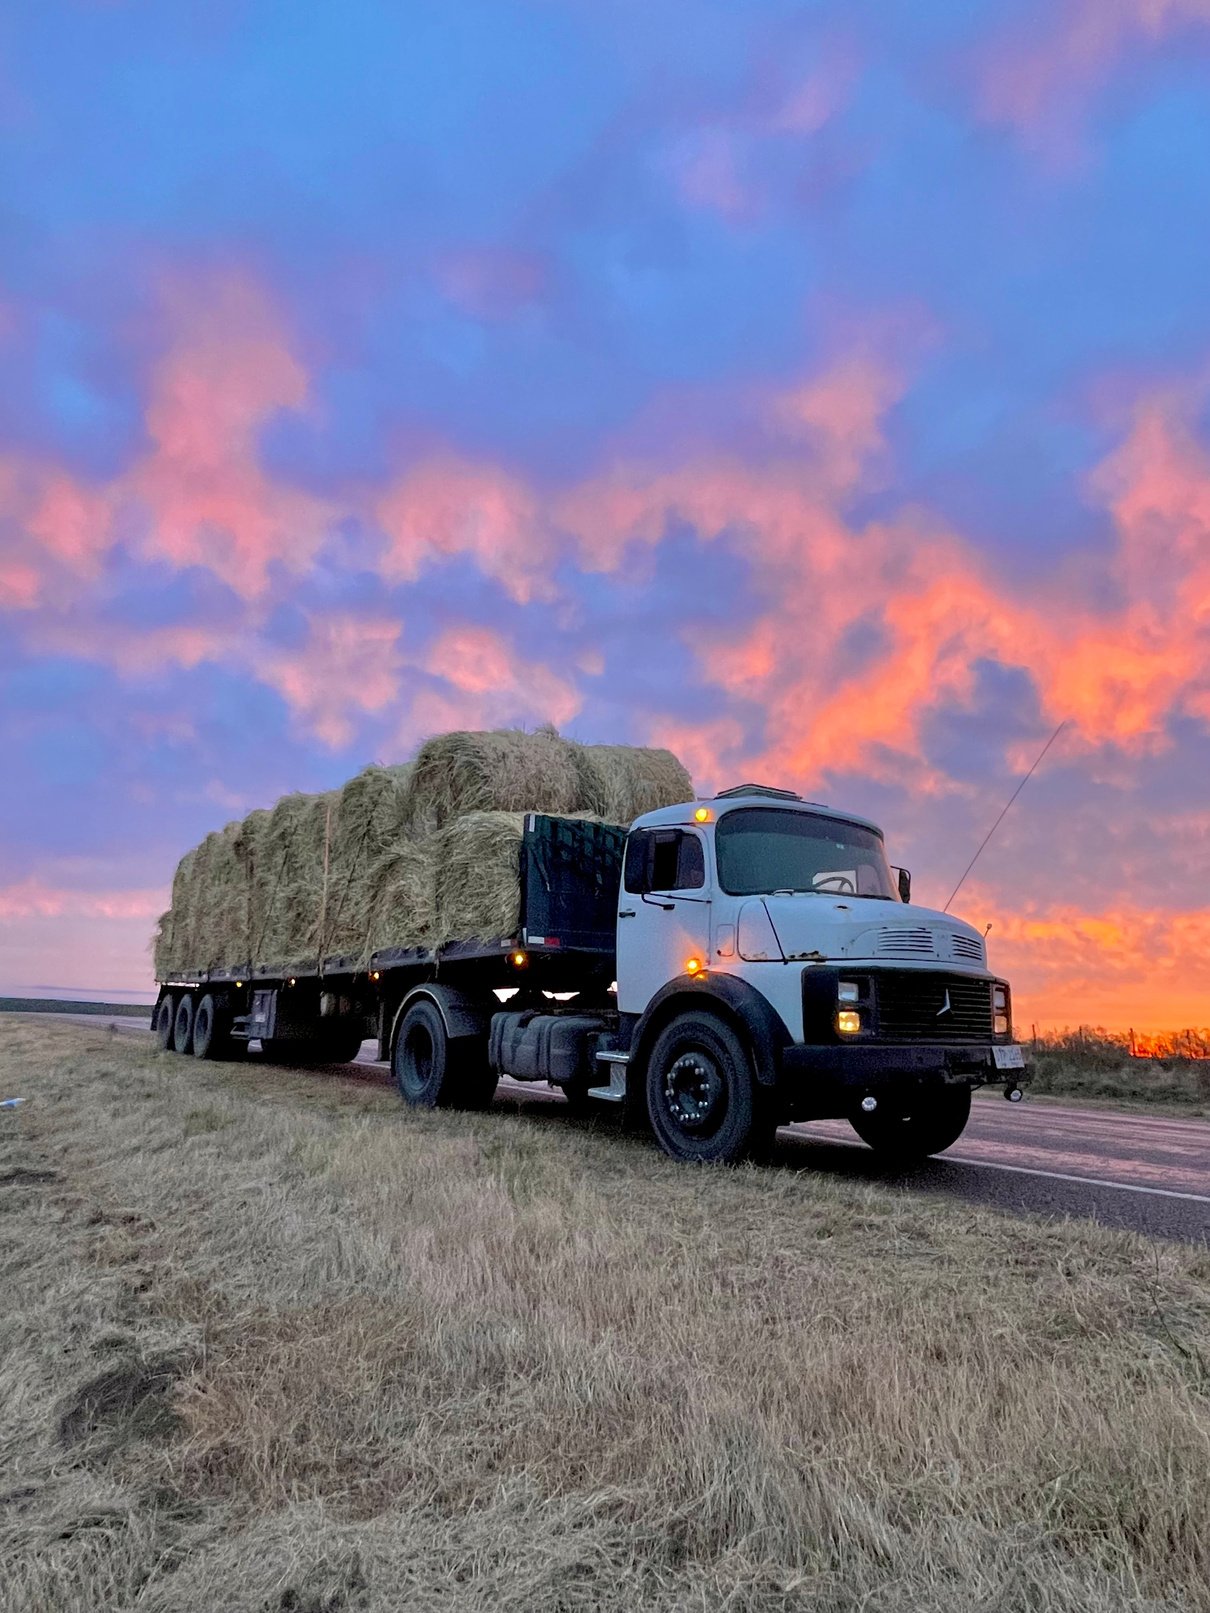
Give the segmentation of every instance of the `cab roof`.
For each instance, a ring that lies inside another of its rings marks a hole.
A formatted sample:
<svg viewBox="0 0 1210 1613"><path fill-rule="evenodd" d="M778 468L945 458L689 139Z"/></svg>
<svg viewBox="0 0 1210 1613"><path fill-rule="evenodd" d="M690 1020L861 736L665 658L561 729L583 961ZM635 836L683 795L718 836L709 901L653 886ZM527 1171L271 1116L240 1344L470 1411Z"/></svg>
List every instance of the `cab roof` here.
<svg viewBox="0 0 1210 1613"><path fill-rule="evenodd" d="M658 809L644 814L634 820L630 828L686 826L695 824L695 812L700 808L707 808L711 815L710 821L716 821L731 812L744 808L760 807L803 812L816 817L823 817L864 827L883 838L883 831L876 823L856 813L837 810L821 803L809 802L789 793L756 786L722 792L716 796Z"/></svg>

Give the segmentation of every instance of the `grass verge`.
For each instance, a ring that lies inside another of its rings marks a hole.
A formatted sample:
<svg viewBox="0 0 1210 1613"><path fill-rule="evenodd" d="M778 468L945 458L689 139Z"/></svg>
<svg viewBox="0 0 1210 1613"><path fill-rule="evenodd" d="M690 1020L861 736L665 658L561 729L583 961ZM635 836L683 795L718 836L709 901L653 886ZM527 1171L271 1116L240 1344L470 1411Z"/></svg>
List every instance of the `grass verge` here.
<svg viewBox="0 0 1210 1613"><path fill-rule="evenodd" d="M1169 1112L1176 1110L1194 1116L1210 1116L1210 1061L1199 1059L1161 1059L1133 1058L1117 1049L1094 1049L1082 1051L1074 1047L1049 1048L1044 1045L1028 1053L1032 1092L1064 1099L1093 1100L1124 1106L1138 1106Z"/></svg>
<svg viewBox="0 0 1210 1613"><path fill-rule="evenodd" d="M380 1086L253 1065L201 1066L81 1026L0 1024L0 1073L32 1101L0 1119L0 1225L6 1276L0 1337L0 1608L311 1613L398 1609L682 1609L1059 1613L1210 1608L1210 1252L1079 1224L1024 1222L876 1187L780 1169L690 1170L556 1107L540 1118L409 1114Z"/></svg>

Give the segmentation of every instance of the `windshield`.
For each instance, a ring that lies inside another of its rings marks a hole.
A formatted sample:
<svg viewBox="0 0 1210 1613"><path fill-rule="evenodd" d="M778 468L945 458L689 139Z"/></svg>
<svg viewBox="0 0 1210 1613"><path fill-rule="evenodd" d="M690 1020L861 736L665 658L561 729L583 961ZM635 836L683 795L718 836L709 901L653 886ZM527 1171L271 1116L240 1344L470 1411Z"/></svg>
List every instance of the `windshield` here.
<svg viewBox="0 0 1210 1613"><path fill-rule="evenodd" d="M719 881L723 890L733 895L754 895L785 891L869 897L899 900L880 834L859 825L788 809L758 807L737 809L720 817L715 834Z"/></svg>

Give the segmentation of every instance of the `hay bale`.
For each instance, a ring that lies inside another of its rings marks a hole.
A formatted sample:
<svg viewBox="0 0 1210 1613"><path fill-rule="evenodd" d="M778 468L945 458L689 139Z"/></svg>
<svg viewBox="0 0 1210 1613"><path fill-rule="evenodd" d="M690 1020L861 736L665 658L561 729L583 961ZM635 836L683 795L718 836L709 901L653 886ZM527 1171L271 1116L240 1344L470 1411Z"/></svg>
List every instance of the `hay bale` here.
<svg viewBox="0 0 1210 1613"><path fill-rule="evenodd" d="M336 793L287 795L269 811L257 811L211 835L181 860L174 879L171 909L161 919L155 941L156 974L252 965L290 966L338 955L364 959L379 948L440 944L451 939L491 940L515 935L520 921L520 847L526 813L535 812L627 824L644 811L692 799L692 781L668 751L617 746L580 746L545 728L531 734L518 730L452 733L426 741L413 765L366 768Z"/></svg>
<svg viewBox="0 0 1210 1613"><path fill-rule="evenodd" d="M154 976L158 981L175 972L177 967L176 952L173 942L173 911L171 907L159 917L152 945L154 965Z"/></svg>
<svg viewBox="0 0 1210 1613"><path fill-rule="evenodd" d="M603 821L627 827L638 816L665 806L677 805L694 799L692 779L680 761L667 749L616 745L577 746L577 759L580 770L580 789L579 812L600 817Z"/></svg>
<svg viewBox="0 0 1210 1613"><path fill-rule="evenodd" d="M370 896L357 950L365 961L375 951L385 948L426 946L431 945L435 927L435 863L431 841L414 843L400 842L392 849L380 854L373 865L368 885Z"/></svg>
<svg viewBox="0 0 1210 1613"><path fill-rule="evenodd" d="M384 873L382 865L385 854L398 852L406 841L412 764L389 767L374 766L364 769L341 789L333 819L328 890L322 941L325 955L358 955L364 951L373 918L377 912L379 879L395 877L388 862Z"/></svg>
<svg viewBox="0 0 1210 1613"><path fill-rule="evenodd" d="M456 816L468 813L533 811L561 815L577 811L582 793L581 772L576 760L577 746L561 738L553 728L545 728L531 734L518 729L483 732L456 731L427 740L417 754L410 790L410 822L415 833L438 831Z"/></svg>
<svg viewBox="0 0 1210 1613"><path fill-rule="evenodd" d="M262 925L252 961L280 965L301 963L319 956L319 940L324 918L325 882L325 850L330 836L330 815L337 803L337 792L309 795L295 792L282 798L270 811L263 832L254 904Z"/></svg>
<svg viewBox="0 0 1210 1613"><path fill-rule="evenodd" d="M453 939L486 941L516 935L520 922L520 851L526 814L521 812L485 811L464 813L450 819L432 839L435 910L431 945L439 945Z"/></svg>

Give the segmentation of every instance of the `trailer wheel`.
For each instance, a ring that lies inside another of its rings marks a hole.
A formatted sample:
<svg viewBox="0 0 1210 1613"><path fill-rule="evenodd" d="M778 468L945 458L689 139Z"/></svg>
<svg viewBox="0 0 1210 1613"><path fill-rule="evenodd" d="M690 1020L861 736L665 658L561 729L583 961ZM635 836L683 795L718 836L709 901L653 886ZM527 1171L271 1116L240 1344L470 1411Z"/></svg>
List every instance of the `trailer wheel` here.
<svg viewBox="0 0 1210 1613"><path fill-rule="evenodd" d="M775 1128L755 1079L750 1052L738 1034L726 1021L714 1014L695 1010L679 1014L658 1034L647 1062L647 1109L658 1145L675 1160L698 1163L728 1163L767 1149Z"/></svg>
<svg viewBox="0 0 1210 1613"><path fill-rule="evenodd" d="M165 994L161 999L156 1010L153 1029L158 1047L163 1051L171 1051L173 1047L175 1013L174 1000L171 994Z"/></svg>
<svg viewBox="0 0 1210 1613"><path fill-rule="evenodd" d="M194 1000L188 992L181 995L176 1008L173 1031L173 1047L178 1054L189 1054L193 1047L194 1019Z"/></svg>
<svg viewBox="0 0 1210 1613"><path fill-rule="evenodd" d="M208 992L202 996L195 1009L193 1031L193 1054L202 1059L223 1059L231 1057L233 1045L229 1032L229 1017L224 1005Z"/></svg>
<svg viewBox="0 0 1210 1613"><path fill-rule="evenodd" d="M888 1163L911 1164L946 1150L960 1137L968 1121L971 1107L971 1089L963 1086L942 1088L931 1092L921 1092L907 1101L880 1106L871 1114L856 1112L849 1121L860 1138Z"/></svg>
<svg viewBox="0 0 1210 1613"><path fill-rule="evenodd" d="M477 1036L449 1037L444 1016L431 998L419 997L406 1009L395 1039L392 1060L394 1079L405 1102L414 1107L476 1109L488 1106L498 1081L488 1063L486 1038Z"/></svg>

